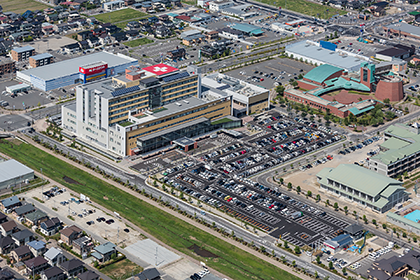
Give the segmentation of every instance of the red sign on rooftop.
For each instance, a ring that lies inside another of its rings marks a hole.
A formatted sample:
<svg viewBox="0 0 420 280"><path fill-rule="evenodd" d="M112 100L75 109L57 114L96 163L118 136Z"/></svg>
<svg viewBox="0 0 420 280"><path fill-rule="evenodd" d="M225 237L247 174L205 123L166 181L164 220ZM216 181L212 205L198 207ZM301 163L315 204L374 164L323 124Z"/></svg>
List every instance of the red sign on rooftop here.
<svg viewBox="0 0 420 280"><path fill-rule="evenodd" d="M160 64L159 64L143 68L143 70L150 72L158 76L163 75L176 71L180 70L178 69L162 63Z"/></svg>

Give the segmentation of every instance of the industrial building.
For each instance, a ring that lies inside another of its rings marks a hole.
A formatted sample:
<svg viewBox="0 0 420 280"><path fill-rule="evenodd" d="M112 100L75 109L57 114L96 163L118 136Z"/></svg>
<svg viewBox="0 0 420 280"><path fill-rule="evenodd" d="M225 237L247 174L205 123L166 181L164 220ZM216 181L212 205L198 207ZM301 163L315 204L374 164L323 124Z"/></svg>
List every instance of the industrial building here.
<svg viewBox="0 0 420 280"><path fill-rule="evenodd" d="M255 113L259 113L269 109L269 90L251 84L224 74L215 73L202 78L202 92L200 97L209 100L232 96L233 100L233 114L236 118Z"/></svg>
<svg viewBox="0 0 420 280"><path fill-rule="evenodd" d="M262 28L249 24L239 23L237 23L229 27L233 29L241 32L249 36L259 36L265 33L264 32L262 29Z"/></svg>
<svg viewBox="0 0 420 280"><path fill-rule="evenodd" d="M380 152L369 159L369 169L380 174L393 178L397 177L405 172L409 172L419 167L420 167L420 126L417 122L410 125L406 124L397 124L389 126L384 132L384 141L380 146Z"/></svg>
<svg viewBox="0 0 420 280"><path fill-rule="evenodd" d="M35 55L35 48L34 48L30 46L25 46L23 47L15 48L11 50L10 55L13 60L18 61L23 61L28 59L32 56Z"/></svg>
<svg viewBox="0 0 420 280"><path fill-rule="evenodd" d="M404 22L400 22L392 24L385 26L383 26L384 31L389 35L393 35L399 37L402 35L411 38L416 39L420 39L420 28L419 26L415 26Z"/></svg>
<svg viewBox="0 0 420 280"><path fill-rule="evenodd" d="M33 56L29 57L29 63L30 67L34 68L47 65L53 63L53 55L52 55L48 53L42 53L44 54L40 54Z"/></svg>
<svg viewBox="0 0 420 280"><path fill-rule="evenodd" d="M355 164L341 164L335 168L325 168L316 175L321 188L339 196L342 196L363 206L368 207L377 212L383 213L389 210L397 204L407 200L409 193L406 192L401 182L387 177Z"/></svg>
<svg viewBox="0 0 420 280"><path fill-rule="evenodd" d="M76 104L62 106L62 125L65 130L78 136L85 141L118 156L125 156L148 152L169 145L175 140L185 137L192 137L209 132L221 126L212 125L212 122L231 116L232 112L232 98L224 96L210 101L198 98L200 94L200 80L196 71L181 71L176 68L163 64L159 64L145 68L133 67L126 68L126 74L93 83L76 86ZM225 125L233 124L240 125L241 121L232 117Z"/></svg>
<svg viewBox="0 0 420 280"><path fill-rule="evenodd" d="M58 88L75 84L82 84L103 78L109 77L124 72L127 67L137 64L137 60L121 54L114 54L104 51L103 51L70 59L47 65L17 72L17 79L43 91L47 91Z"/></svg>
<svg viewBox="0 0 420 280"><path fill-rule="evenodd" d="M369 58L365 56L356 54L342 49L337 48L335 44L328 42L320 41L322 42L315 42L308 40L304 40L293 44L287 45L285 52L288 56L299 60L302 58L304 62L315 64L315 65L328 64L341 68L347 71L357 71L360 67L361 62L365 61L368 62Z"/></svg>
<svg viewBox="0 0 420 280"><path fill-rule="evenodd" d="M405 59L409 57L410 55L409 51L402 49L394 47L377 52L375 55L376 58L379 59L387 61L391 61L397 59Z"/></svg>
<svg viewBox="0 0 420 280"><path fill-rule="evenodd" d="M15 160L11 159L6 161L0 162L0 191L7 188L14 187L20 184L34 179L34 171L26 166Z"/></svg>

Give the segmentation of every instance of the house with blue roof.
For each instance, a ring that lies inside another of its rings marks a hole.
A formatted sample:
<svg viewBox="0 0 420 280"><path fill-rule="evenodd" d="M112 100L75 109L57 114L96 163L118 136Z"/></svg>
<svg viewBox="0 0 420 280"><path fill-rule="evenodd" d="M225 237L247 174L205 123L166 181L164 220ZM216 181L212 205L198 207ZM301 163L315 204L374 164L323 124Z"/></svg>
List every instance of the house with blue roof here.
<svg viewBox="0 0 420 280"><path fill-rule="evenodd" d="M1 206L2 210L7 209L12 209L22 205L18 197L17 196L13 196L8 198L7 198L1 201Z"/></svg>
<svg viewBox="0 0 420 280"><path fill-rule="evenodd" d="M43 255L46 251L46 243L42 241L34 240L35 241L28 242L27 245L31 251L33 253L35 257Z"/></svg>

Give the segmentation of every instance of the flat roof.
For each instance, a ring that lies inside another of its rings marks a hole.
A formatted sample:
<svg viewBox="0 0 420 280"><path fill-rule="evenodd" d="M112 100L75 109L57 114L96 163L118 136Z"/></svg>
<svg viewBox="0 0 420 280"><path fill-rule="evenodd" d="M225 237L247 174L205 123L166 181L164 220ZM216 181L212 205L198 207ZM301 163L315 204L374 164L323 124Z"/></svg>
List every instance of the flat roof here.
<svg viewBox="0 0 420 280"><path fill-rule="evenodd" d="M193 145L197 142L195 140L185 137L184 137L171 141L174 143L181 146L188 146Z"/></svg>
<svg viewBox="0 0 420 280"><path fill-rule="evenodd" d="M179 71L179 69L168 65L166 64L161 63L155 65L143 68L141 69L150 72L158 76L166 75L167 74L177 71Z"/></svg>
<svg viewBox="0 0 420 280"><path fill-rule="evenodd" d="M54 56L48 53L41 53L43 54L39 54L29 57L36 60L48 58L52 57Z"/></svg>
<svg viewBox="0 0 420 280"><path fill-rule="evenodd" d="M30 85L28 85L24 83L21 84L9 86L6 86L6 90L7 89L11 91L25 89L30 88Z"/></svg>
<svg viewBox="0 0 420 280"><path fill-rule="evenodd" d="M236 24L230 27L233 29L239 30L243 32L254 34L256 34L256 35L264 33L261 28L250 24L236 23L238 24Z"/></svg>
<svg viewBox="0 0 420 280"><path fill-rule="evenodd" d="M26 166L17 161L13 159L8 160L3 162L0 162L0 182L6 182L6 181L14 179L18 177L28 175L26 174L34 173L34 171Z"/></svg>
<svg viewBox="0 0 420 280"><path fill-rule="evenodd" d="M24 47L20 47L12 49L12 51L15 51L19 53L22 52L28 51L35 50L35 48L31 46L22 46Z"/></svg>
<svg viewBox="0 0 420 280"><path fill-rule="evenodd" d="M410 142L398 138L392 137L387 140L383 142L380 146L389 150L392 149L399 149L411 144Z"/></svg>
<svg viewBox="0 0 420 280"><path fill-rule="evenodd" d="M375 54L378 54L388 56L393 56L391 57L402 55L408 52L409 51L399 48L392 47L394 48L389 48L378 52Z"/></svg>
<svg viewBox="0 0 420 280"><path fill-rule="evenodd" d="M350 71L354 71L359 69L362 62L370 60L366 57L359 55L357 57L348 55L341 55L339 54L341 50L333 51L320 47L308 42L304 41L299 42L286 46L286 51L292 54L306 57L312 59L344 69Z"/></svg>
<svg viewBox="0 0 420 280"><path fill-rule="evenodd" d="M400 23L391 24L384 27L395 30L400 30L400 31L408 33L414 36L420 37L420 27L415 26L402 22L398 22Z"/></svg>
<svg viewBox="0 0 420 280"><path fill-rule="evenodd" d="M79 67L88 64L100 61L103 61L107 63L109 68L132 62L137 60L121 54L116 55L105 51L103 51L66 60L27 70L21 72L28 76L34 76L43 80L51 80L79 73Z"/></svg>

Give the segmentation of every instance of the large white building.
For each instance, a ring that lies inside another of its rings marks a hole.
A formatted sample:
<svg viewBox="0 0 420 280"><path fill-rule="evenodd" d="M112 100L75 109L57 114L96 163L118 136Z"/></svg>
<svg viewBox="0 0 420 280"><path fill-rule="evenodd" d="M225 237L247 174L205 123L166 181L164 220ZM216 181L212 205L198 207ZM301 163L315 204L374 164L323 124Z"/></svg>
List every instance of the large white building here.
<svg viewBox="0 0 420 280"><path fill-rule="evenodd" d="M218 12L224 9L234 6L234 2L233 2L229 0L215 0L217 1L209 2L209 10L213 12Z"/></svg>

